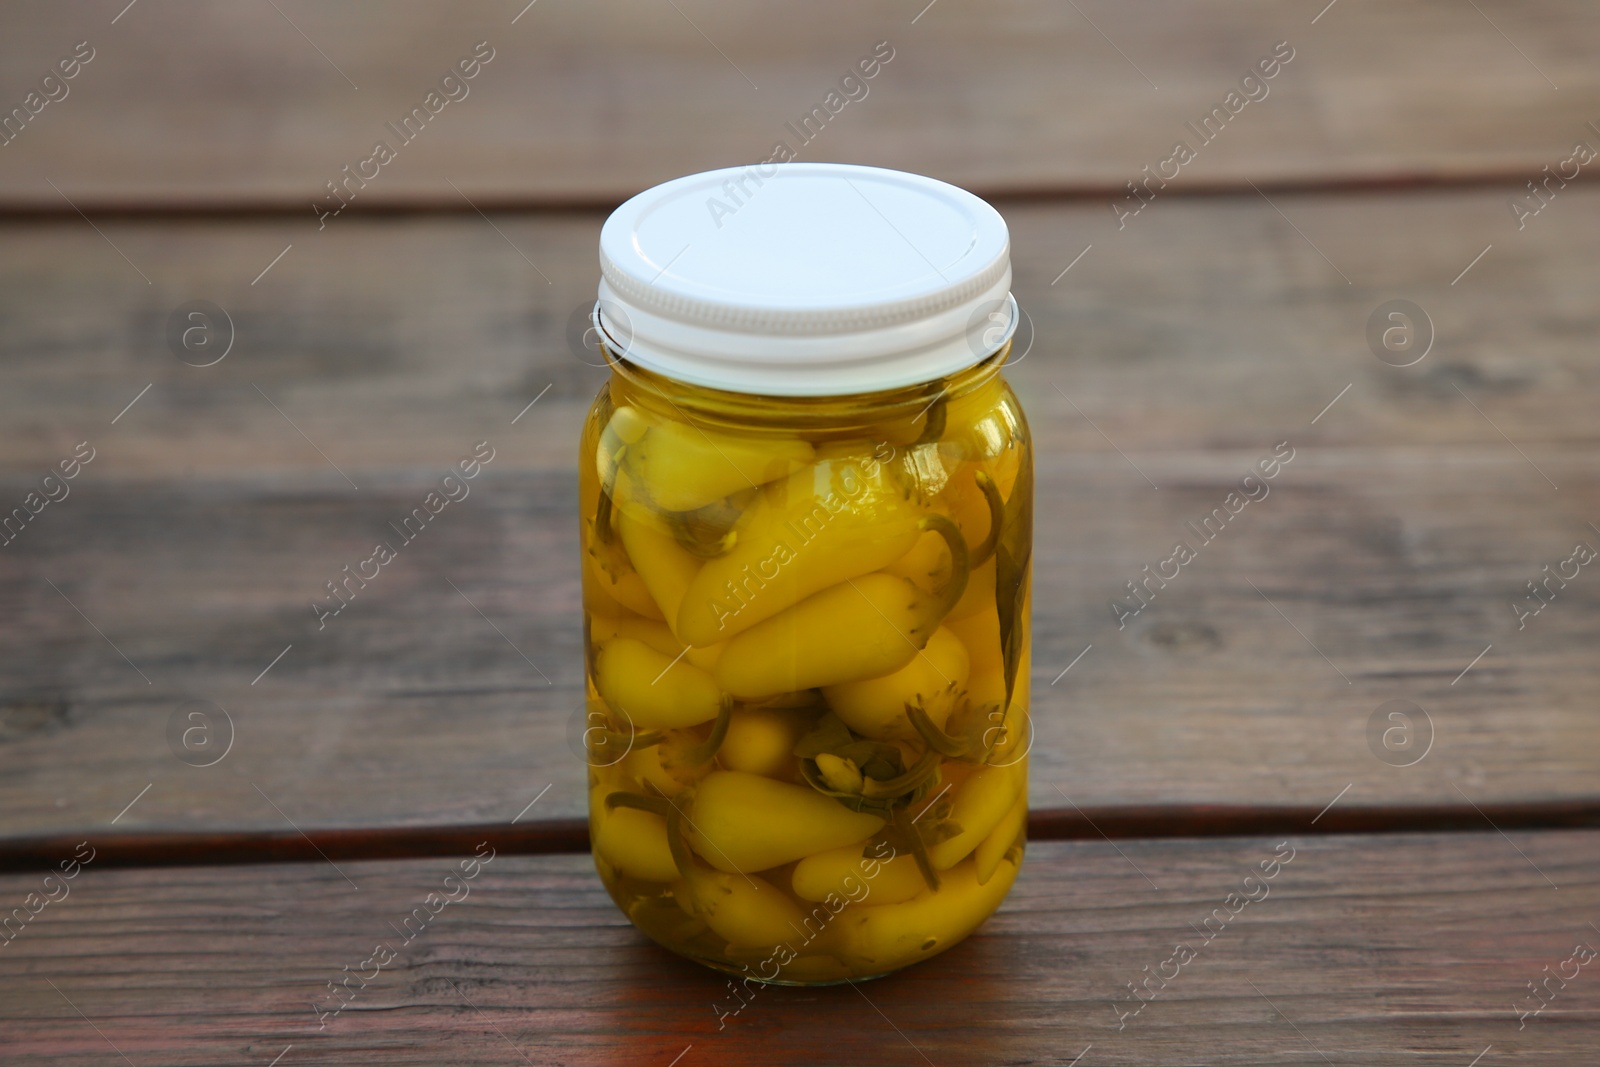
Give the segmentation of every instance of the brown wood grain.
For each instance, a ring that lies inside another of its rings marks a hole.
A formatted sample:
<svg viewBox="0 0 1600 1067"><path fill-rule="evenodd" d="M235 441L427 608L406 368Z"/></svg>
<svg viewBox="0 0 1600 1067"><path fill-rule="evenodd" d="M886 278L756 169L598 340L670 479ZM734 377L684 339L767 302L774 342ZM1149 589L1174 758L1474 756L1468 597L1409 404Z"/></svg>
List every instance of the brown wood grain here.
<svg viewBox="0 0 1600 1067"><path fill-rule="evenodd" d="M1585 1063L1600 1037L1600 986L1590 964L1550 991L1542 1013L1518 1020L1533 1003L1527 985L1561 969L1576 945L1600 942L1592 923L1600 904L1600 833L1488 833L1450 836L1282 837L1034 845L1010 899L973 938L922 966L853 988L761 989L719 1030L714 1003L732 1004L725 980L649 945L608 901L585 857L497 857L407 946L392 929L457 866L455 860L132 871L82 869L67 896L43 909L0 953L0 1034L10 1059L39 1065L267 1063L498 1064L790 1064L836 1063L977 1064L1267 1064L1437 1062ZM397 958L321 1029L312 1005L382 942L395 942ZM1135 1016L1126 985L1163 968L1181 942L1195 953ZM0 900L18 903L42 881L40 873L0 877ZM1269 881L1244 876L1290 848L1293 856ZM1239 914L1196 931L1210 914L1231 905ZM1254 903L1224 905L1231 893L1256 896Z"/></svg>
<svg viewBox="0 0 1600 1067"><path fill-rule="evenodd" d="M581 701L574 469L578 422L604 375L566 351L565 324L593 293L599 214L441 219L359 221L325 232L281 221L108 222L103 238L80 219L7 225L0 304L10 357L0 368L0 488L16 499L82 439L99 449L72 489L0 553L0 833L151 832L417 827L504 821L546 819L581 815L583 769L566 748L566 721ZM1039 445L1033 804L1041 808L1224 804L1298 807L1539 803L1594 798L1597 584L1586 570L1521 631L1510 606L1581 538L1600 547L1593 410L1600 395L1591 276L1600 198L1571 187L1518 233L1498 192L1157 200L1120 232L1098 205L1004 205L1015 236L1016 289L1039 340L1009 374L1023 398ZM498 449L483 476L376 583L320 632L309 604L479 439ZM1252 504L1122 631L1107 604L1283 440L1297 450L1262 502ZM1362 336L1369 313L1394 296L1420 301L1437 326L1434 351L1410 369L1379 364ZM162 340L168 312L196 297L223 304L238 327L235 350L208 369L181 364ZM168 748L168 722L189 699L213 700L233 716L236 744L215 767L187 767ZM1415 767L1388 766L1368 748L1368 719L1393 699L1413 700L1430 716L1435 744Z"/></svg>
<svg viewBox="0 0 1600 1067"><path fill-rule="evenodd" d="M0 48L0 104L9 112L77 41L95 48L95 58L2 150L0 207L72 214L74 209L255 207L303 213L382 139L398 150L351 207L613 202L677 174L767 159L780 139L804 158L845 160L922 171L990 193L1120 191L1189 133L1280 40L1295 57L1175 182L1174 195L1223 185L1500 179L1516 186L1564 158L1576 139L1591 139L1600 30L1582 0L1466 5L1440 0L1370 5L1275 4L1246 0L1211 5L1011 2L976 5L887 2L717 6L707 2L585 4L368 0L329 7L296 0L270 5L140 3L132 9L85 1L24 7L11 15ZM480 40L495 56L410 144L387 132ZM842 76L884 40L894 58L806 144L785 127L824 103Z"/></svg>

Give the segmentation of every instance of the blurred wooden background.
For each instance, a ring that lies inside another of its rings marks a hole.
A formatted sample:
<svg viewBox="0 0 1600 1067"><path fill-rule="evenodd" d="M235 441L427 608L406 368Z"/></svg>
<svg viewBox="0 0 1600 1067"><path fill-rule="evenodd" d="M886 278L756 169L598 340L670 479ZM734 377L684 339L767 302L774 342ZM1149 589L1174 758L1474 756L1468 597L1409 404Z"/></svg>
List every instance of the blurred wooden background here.
<svg viewBox="0 0 1600 1067"><path fill-rule="evenodd" d="M782 139L804 159L838 159L927 172L992 197L1013 228L1015 288L1036 340L1011 371L1039 444L1032 791L1036 833L1088 842L1035 845L1012 903L980 936L923 970L865 988L902 1038L852 992L822 995L863 1060L1066 1062L1093 1043L1085 1062L1307 1062L1319 1051L1468 1063L1489 1044L1529 1062L1565 1063L1596 1042L1596 991L1578 983L1525 1030L1509 1008L1600 914L1600 840L1598 820L1600 582L1585 570L1520 630L1513 606L1581 541L1598 548L1596 296L1600 203L1589 176L1551 181L1520 228L1509 203L1587 144L1600 148L1600 18L1583 3L863 3L173 3L9 3L0 14L0 110L28 116L0 154L0 492L8 509L86 439L96 457L0 554L0 865L0 887L20 904L45 866L86 838L104 847L76 902L50 907L0 959L0 1037L36 1063L120 1062L71 1003L138 1062L269 1061L289 1043L339 1062L501 1062L493 1018L540 1062L667 1061L811 1062L834 1055L813 1022L816 995L773 991L735 1037L711 1026L720 983L639 944L577 859L526 858L473 916L393 977L383 1012L350 1013L322 1032L302 1003L430 878L427 858L354 865L360 898L322 858L452 855L489 836L511 852L580 848L584 769L566 741L582 692L574 469L578 424L605 376L568 330L594 294L598 229L610 205L680 173L765 159ZM1165 1004L1164 1022L1119 1031L1107 1002L1223 896L1271 833L1313 853L1300 895ZM319 632L310 603L478 440L498 450L482 478L347 609ZM1296 449L1282 476L1123 630L1108 605L1281 441ZM312 207L480 41L494 57L323 229ZM1120 229L1112 207L1153 167L1281 41L1294 58ZM166 335L173 310L202 299L226 310L234 346L213 366L180 362ZM1368 345L1368 318L1395 298L1425 309L1433 345L1415 366L1389 366ZM882 41L894 58L804 147L791 129ZM1413 702L1418 759L1382 749L1382 705ZM94 56L34 115L27 94L83 40ZM173 741L172 722L203 701L219 761ZM110 869L249 858L315 862L225 871ZM946 1024L926 1011L954 985L986 1008ZM539 1014L575 967L592 983ZM216 992L214 1013L183 1001Z"/></svg>
<svg viewBox="0 0 1600 1067"><path fill-rule="evenodd" d="M305 212L343 165L356 163L476 42L487 41L496 56L359 197L361 206L460 206L447 180L477 202L505 205L610 205L662 179L765 158L790 123L815 108L856 61L887 40L895 57L804 151L805 158L846 160L928 173L990 195L1117 190L1161 157L1281 40L1296 56L1182 177L1184 187L1491 180L1517 186L1584 136L1600 89L1594 11L1582 2L1336 4L1312 24L1323 4L1160 0L1137 4L956 3L856 2L718 4L635 0L598 4L517 1L200 4L141 0L111 25L122 4L12 2L0 51L9 108L78 41L87 40L97 55L5 154L0 199L18 209L60 211L51 180L82 206L168 209L273 207Z"/></svg>

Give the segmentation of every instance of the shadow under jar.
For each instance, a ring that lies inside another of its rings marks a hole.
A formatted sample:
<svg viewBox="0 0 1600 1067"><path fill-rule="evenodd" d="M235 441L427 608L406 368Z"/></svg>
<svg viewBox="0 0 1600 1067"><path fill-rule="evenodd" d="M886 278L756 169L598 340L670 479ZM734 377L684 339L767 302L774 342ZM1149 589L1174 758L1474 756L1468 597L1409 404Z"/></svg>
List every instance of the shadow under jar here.
<svg viewBox="0 0 1600 1067"><path fill-rule="evenodd" d="M1026 824L1032 456L1024 413L1002 375L1016 318L1004 221L981 199L934 180L861 166L796 164L694 175L648 191L617 210L601 235L603 279L595 322L612 371L583 428L580 465L591 839L605 887L634 924L663 946L711 967L776 983L815 984L878 976L943 951L969 934L999 906L1021 866ZM702 203L734 178L764 178L721 230Z"/></svg>

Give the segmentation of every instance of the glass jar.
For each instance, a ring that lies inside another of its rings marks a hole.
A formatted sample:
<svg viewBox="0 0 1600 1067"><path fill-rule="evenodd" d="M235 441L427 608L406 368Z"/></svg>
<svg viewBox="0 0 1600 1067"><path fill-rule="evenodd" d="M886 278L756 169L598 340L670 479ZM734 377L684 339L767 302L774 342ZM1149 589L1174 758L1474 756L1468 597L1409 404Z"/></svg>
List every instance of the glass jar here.
<svg viewBox="0 0 1600 1067"><path fill-rule="evenodd" d="M767 982L809 985L878 976L940 952L967 936L1000 905L1020 867L1026 824L1032 451L1019 401L1000 375L1015 318L1004 224L982 200L929 179L866 168L792 163L743 202L746 231L669 273L658 266L695 221L683 210L662 230L650 222L750 169L680 178L621 207L601 235L604 278L595 322L612 371L583 428L580 468L591 842L605 888L637 927L665 947L711 967ZM827 266L868 253L896 227L862 234L860 213L837 215L841 183L916 230L946 263L916 267L903 255L853 269L883 283L865 304L857 276L808 282L773 231L820 227L828 237L803 254ZM907 344L907 300L941 323ZM974 224L988 242L928 236L928 226ZM799 289L807 293L810 322L783 301Z"/></svg>

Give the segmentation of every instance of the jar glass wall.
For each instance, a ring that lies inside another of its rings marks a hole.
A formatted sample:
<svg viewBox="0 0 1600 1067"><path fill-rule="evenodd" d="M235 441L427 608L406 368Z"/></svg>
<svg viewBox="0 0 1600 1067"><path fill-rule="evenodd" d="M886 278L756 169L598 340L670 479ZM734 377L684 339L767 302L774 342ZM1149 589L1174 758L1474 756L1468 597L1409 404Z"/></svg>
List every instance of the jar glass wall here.
<svg viewBox="0 0 1600 1067"><path fill-rule="evenodd" d="M615 902L654 941L709 966L771 982L809 984L877 976L938 953L965 937L999 906L1021 866L1026 815L1033 454L1020 404L999 373L1007 349L968 369L935 382L852 397L765 397L696 387L617 359L585 425L579 455L587 678L590 824L596 867Z"/></svg>

